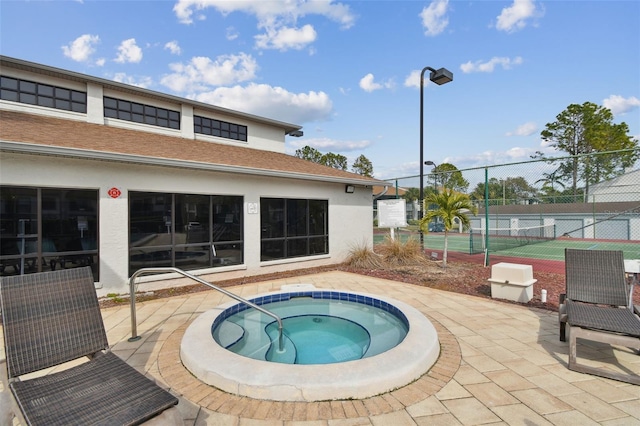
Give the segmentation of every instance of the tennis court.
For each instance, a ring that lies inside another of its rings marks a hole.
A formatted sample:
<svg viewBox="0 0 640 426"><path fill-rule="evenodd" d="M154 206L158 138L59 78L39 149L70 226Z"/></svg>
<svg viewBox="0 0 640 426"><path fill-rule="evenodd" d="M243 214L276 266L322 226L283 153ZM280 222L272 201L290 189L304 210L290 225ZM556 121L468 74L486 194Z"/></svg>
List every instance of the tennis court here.
<svg viewBox="0 0 640 426"><path fill-rule="evenodd" d="M571 248L593 250L622 250L626 259L640 259L640 241L603 240L589 239L559 238L547 241L543 241L517 247L511 247L506 249L489 252L505 256L509 256L564 261L564 248ZM469 233L449 233L448 246L449 251L469 253L470 241ZM444 233L424 233L425 250L444 250ZM402 231L396 233L396 238L406 241L410 238L419 239L419 233ZM375 234L374 239L374 244L381 243L388 234Z"/></svg>
<svg viewBox="0 0 640 426"><path fill-rule="evenodd" d="M569 248L591 250L622 250L626 259L640 259L640 242L625 242L617 240L603 240L562 238L554 240L495 252L501 255L507 255L520 257L544 259L564 261L564 249Z"/></svg>
<svg viewBox="0 0 640 426"><path fill-rule="evenodd" d="M563 237L546 241L542 241L531 244L489 252L489 263L493 264L502 261L517 263L535 264L534 269L556 273L564 273L564 248L570 248L592 250L622 250L626 259L640 259L640 241L583 239L569 238ZM484 263L484 254L470 254L470 237L468 233L450 233L448 241L448 260ZM444 233L428 233L423 236L426 253L437 252L440 256L444 246ZM410 238L420 239L418 232L396 232L396 237L404 241ZM386 235L376 234L374 238L374 244L382 242ZM491 237L488 245L491 249Z"/></svg>
<svg viewBox="0 0 640 426"><path fill-rule="evenodd" d="M450 232L448 240L448 250L469 253L469 234L451 233ZM433 249L434 250L443 250L444 246L444 233L426 233L424 236L424 242L425 250ZM400 231L395 233L395 238L403 242L405 242L411 238L419 240L419 232ZM389 232L384 234L374 234L374 244L381 243L385 238L389 236Z"/></svg>

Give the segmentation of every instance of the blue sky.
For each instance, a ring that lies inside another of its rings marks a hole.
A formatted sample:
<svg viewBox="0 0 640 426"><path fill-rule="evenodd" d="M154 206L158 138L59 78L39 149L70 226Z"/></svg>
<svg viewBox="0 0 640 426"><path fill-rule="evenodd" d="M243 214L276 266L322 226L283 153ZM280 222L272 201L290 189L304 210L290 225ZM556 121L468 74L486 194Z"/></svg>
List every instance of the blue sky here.
<svg viewBox="0 0 640 426"><path fill-rule="evenodd" d="M440 86L425 82L425 159L440 164L446 161L463 168L528 160L535 150L555 154L541 143L540 131L570 104L588 101L611 108L616 122L627 122L632 136L640 139L640 1L451 1L302 1L228 0L128 1L1 1L0 6L0 54L139 86L304 126L304 138L287 138L286 147L288 154L305 145L347 156L350 165L361 153L372 161L376 177L384 179L419 174L419 71L426 66L449 69L454 75L453 82Z"/></svg>

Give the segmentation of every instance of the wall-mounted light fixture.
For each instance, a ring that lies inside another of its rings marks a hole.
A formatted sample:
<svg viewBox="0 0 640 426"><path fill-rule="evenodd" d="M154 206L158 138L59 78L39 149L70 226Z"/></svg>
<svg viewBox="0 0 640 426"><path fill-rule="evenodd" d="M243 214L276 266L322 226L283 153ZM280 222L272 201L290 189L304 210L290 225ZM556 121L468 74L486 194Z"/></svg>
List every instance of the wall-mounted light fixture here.
<svg viewBox="0 0 640 426"><path fill-rule="evenodd" d="M348 193L354 193L355 189L356 188L352 185L346 185L345 188L345 192Z"/></svg>

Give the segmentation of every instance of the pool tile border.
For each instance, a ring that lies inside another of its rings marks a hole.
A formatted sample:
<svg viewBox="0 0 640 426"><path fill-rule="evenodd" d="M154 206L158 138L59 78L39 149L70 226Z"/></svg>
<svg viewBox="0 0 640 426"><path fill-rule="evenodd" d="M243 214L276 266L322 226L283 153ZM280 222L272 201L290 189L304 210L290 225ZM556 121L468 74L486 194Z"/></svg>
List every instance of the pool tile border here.
<svg viewBox="0 0 640 426"><path fill-rule="evenodd" d="M334 300L358 303L380 309L390 313L397 317L408 329L410 327L409 322L403 312L392 304L382 300L366 295L336 291L331 291L321 290L319 291L297 291L281 292L274 294L270 294L249 299L247 300L259 306L277 302L286 301L294 298L305 297L310 297L314 299L327 300ZM221 314L217 316L212 326L213 331L224 321L231 316L251 308L248 304L240 302L224 310Z"/></svg>

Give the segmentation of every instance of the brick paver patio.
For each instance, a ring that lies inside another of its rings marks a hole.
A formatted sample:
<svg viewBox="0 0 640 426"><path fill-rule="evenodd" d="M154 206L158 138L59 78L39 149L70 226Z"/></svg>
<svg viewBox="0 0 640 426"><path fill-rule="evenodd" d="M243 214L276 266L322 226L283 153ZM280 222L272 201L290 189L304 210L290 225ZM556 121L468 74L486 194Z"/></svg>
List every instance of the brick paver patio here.
<svg viewBox="0 0 640 426"><path fill-rule="evenodd" d="M109 339L115 353L181 397L179 411L185 425L437 425L516 424L539 425L587 425L591 424L640 425L640 387L567 370L568 343L558 341L557 314L553 312L342 272L326 273L271 281L228 288L246 299L255 294L278 290L282 284L310 283L319 288L357 291L387 296L410 304L430 318L438 332L441 345L441 357L431 370L417 381L394 391L362 400L325 401L308 403L266 401L228 394L200 382L180 364L179 347L182 335L191 321L203 312L229 300L224 295L210 291L146 302L137 304L138 332L143 338L136 342L127 342L131 332L129 305L102 310ZM628 349L588 343L580 346L578 353L591 363L622 371L640 373L640 356Z"/></svg>

